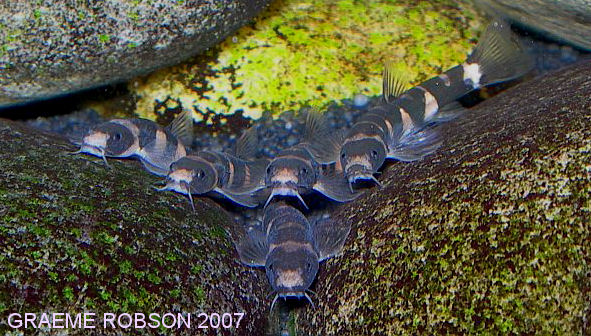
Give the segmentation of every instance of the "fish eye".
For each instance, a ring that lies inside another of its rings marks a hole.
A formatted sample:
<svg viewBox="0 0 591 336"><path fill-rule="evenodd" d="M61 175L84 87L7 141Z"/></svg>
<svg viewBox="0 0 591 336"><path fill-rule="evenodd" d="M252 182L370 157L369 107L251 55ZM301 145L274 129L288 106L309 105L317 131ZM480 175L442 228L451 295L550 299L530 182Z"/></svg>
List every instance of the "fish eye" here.
<svg viewBox="0 0 591 336"><path fill-rule="evenodd" d="M344 153L345 152L341 153L341 158L344 159L346 158L346 154Z"/></svg>
<svg viewBox="0 0 591 336"><path fill-rule="evenodd" d="M307 175L308 173L308 169L304 167L304 168L301 169L300 172L302 175Z"/></svg>
<svg viewBox="0 0 591 336"><path fill-rule="evenodd" d="M376 150L372 150L371 154L372 158L377 158L378 156L378 152Z"/></svg>
<svg viewBox="0 0 591 336"><path fill-rule="evenodd" d="M206 173L202 170L199 170L197 173L197 177L200 179L204 178L205 174Z"/></svg>
<svg viewBox="0 0 591 336"><path fill-rule="evenodd" d="M122 137L121 133L117 133L114 135L114 139L117 141L121 140Z"/></svg>
<svg viewBox="0 0 591 336"><path fill-rule="evenodd" d="M271 174L271 167L269 167L271 166L267 167L266 172L267 174Z"/></svg>

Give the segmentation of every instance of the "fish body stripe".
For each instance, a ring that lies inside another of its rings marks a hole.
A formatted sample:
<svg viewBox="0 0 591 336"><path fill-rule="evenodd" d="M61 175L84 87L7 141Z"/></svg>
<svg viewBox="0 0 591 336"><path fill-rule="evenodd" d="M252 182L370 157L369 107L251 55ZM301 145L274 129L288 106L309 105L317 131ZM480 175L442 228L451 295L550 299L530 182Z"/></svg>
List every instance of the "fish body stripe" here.
<svg viewBox="0 0 591 336"><path fill-rule="evenodd" d="M313 250L309 235L310 229L310 225L307 219L300 213L292 213L294 212L283 213L280 208L279 211L271 218L267 218L267 241L270 247L274 246L278 248L282 247L296 250L294 249L304 248Z"/></svg>
<svg viewBox="0 0 591 336"><path fill-rule="evenodd" d="M233 189L241 187L249 183L251 178L249 165L244 161L234 157L227 157L229 164L232 168L230 171L230 177L227 184L227 188Z"/></svg>
<svg viewBox="0 0 591 336"><path fill-rule="evenodd" d="M396 102L397 105L404 109L410 118L414 126L421 126L424 122L426 103L425 101L424 88L414 87L404 93Z"/></svg>
<svg viewBox="0 0 591 336"><path fill-rule="evenodd" d="M159 125L152 121L144 119L130 119L130 122L134 124L137 127L138 131L137 137L138 135L139 145L140 149L145 147L156 139L156 134L157 130L161 130L162 129Z"/></svg>
<svg viewBox="0 0 591 336"><path fill-rule="evenodd" d="M455 101L475 89L472 85L467 84L464 80L464 69L462 65L458 65L448 70L442 75L432 78L420 84L420 86L434 96L439 107L443 106Z"/></svg>
<svg viewBox="0 0 591 336"><path fill-rule="evenodd" d="M317 253L314 248L311 242L307 241L300 241L287 239L287 240L281 242L273 243L269 243L269 253L276 249L282 249L288 252L292 253L296 251L306 250L312 253L317 256Z"/></svg>
<svg viewBox="0 0 591 336"><path fill-rule="evenodd" d="M248 162L228 154L220 152L201 151L198 155L200 157L213 165L217 173L219 178L217 186L225 190L234 190L244 186L252 182L251 169Z"/></svg>
<svg viewBox="0 0 591 336"><path fill-rule="evenodd" d="M210 151L202 151L198 153L198 156L210 163L216 171L218 176L217 186L221 188L225 188L234 178L235 168L233 164L225 153L216 152Z"/></svg>

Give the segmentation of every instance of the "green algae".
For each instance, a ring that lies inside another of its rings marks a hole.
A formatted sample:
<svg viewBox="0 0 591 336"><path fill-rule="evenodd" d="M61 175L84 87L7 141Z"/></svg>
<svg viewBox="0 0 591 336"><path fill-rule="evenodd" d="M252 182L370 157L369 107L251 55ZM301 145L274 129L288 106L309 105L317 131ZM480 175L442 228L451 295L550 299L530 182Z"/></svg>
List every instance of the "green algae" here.
<svg viewBox="0 0 591 336"><path fill-rule="evenodd" d="M239 112L248 117L257 118L267 109L276 113L310 104L320 106L336 100L351 98L356 94L377 95L381 93L381 75L383 61L390 59L400 63L415 84L462 61L474 45L481 27L480 20L469 2L433 1L308 1L282 0L273 2L254 24L242 28L204 56L171 68L160 70L149 76L131 82L128 88L138 96L136 114L153 120L167 109L193 109L196 121L207 119L210 114L232 114Z"/></svg>
<svg viewBox="0 0 591 336"><path fill-rule="evenodd" d="M0 193L0 307L2 311L19 312L77 312L88 310L100 314L104 312L152 312L180 310L184 312L232 310L245 312L252 318L238 334L248 334L264 328L263 310L267 308L258 301L265 296L265 280L254 272L237 267L233 246L223 228L231 224L231 219L211 201L196 200L197 212L193 213L185 200L171 193L157 193L150 188L157 179L144 172L140 165L133 161L119 162L113 159L110 170L93 157L66 155L72 148L64 142L11 122L0 121L0 179L3 183ZM7 332L8 325L0 324L0 332Z"/></svg>

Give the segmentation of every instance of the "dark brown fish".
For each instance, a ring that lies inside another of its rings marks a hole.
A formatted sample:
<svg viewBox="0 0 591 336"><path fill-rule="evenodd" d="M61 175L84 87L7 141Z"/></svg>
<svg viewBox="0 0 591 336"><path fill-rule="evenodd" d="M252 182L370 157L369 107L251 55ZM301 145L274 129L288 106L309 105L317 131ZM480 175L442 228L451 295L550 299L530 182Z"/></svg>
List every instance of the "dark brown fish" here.
<svg viewBox="0 0 591 336"><path fill-rule="evenodd" d="M286 298L291 297L300 298L305 297L312 303L307 293L316 276L320 262L337 254L341 251L350 230L350 225L342 221L338 223L325 218L309 221L303 214L293 207L280 203L274 203L266 209L263 220L262 227L253 227L243 232L236 243L237 250L243 263L252 267L264 266L270 284L276 295L271 306L271 311L278 297Z"/></svg>
<svg viewBox="0 0 591 336"><path fill-rule="evenodd" d="M347 182L344 178L336 159L339 147L333 144L337 143L338 135L329 135L325 127L325 121L317 112L310 112L307 118L305 139L302 143L282 151L270 162L266 169L265 186L271 190L266 205L276 196L284 196L297 197L306 208L302 195L316 191L335 201L342 202L350 201L358 197L361 193L351 193ZM332 163L323 163L323 161L332 161Z"/></svg>
<svg viewBox="0 0 591 336"><path fill-rule="evenodd" d="M157 190L172 190L189 196L193 208L192 194L202 195L206 194L223 196L243 206L250 207L257 207L263 199L256 194L264 187L265 171L269 161L265 159L252 159L255 155L257 139L255 129L245 132L237 142L234 154L211 151L202 151L196 154L184 157L173 163L166 180L167 184Z"/></svg>
<svg viewBox="0 0 591 336"><path fill-rule="evenodd" d="M363 180L375 180L374 175L387 159L394 159L402 161L411 161L418 160L433 152L439 147L441 140L434 128L429 126L435 123L451 119L462 110L456 100L468 93L483 86L520 77L531 69L532 61L526 51L519 43L507 24L501 21L494 21L490 25L476 48L463 64L454 67L439 76L433 78L405 92L399 76L394 75L392 69L387 66L384 75L384 103L371 109L360 118L348 133L343 141L339 159L346 178L350 184Z"/></svg>
<svg viewBox="0 0 591 336"><path fill-rule="evenodd" d="M168 173L170 164L186 155L186 149L184 144L189 144L192 140L192 120L190 112L186 111L182 113L168 126L164 128L152 121L144 119L114 119L91 128L83 139L80 150L75 153L85 153L101 157L106 162L106 157L122 158L131 157L138 157L147 170L157 175L164 176Z"/></svg>

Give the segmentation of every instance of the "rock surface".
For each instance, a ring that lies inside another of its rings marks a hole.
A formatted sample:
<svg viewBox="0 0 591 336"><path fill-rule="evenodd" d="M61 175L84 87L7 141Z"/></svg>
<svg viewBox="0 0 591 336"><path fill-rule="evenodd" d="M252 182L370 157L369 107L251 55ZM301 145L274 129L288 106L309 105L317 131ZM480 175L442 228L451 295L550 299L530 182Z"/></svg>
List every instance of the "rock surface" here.
<svg viewBox="0 0 591 336"><path fill-rule="evenodd" d="M308 307L294 314L292 328L301 335L495 334L589 334L591 317L591 76L591 63L584 62L512 89L486 101L446 127L446 143L436 154L416 163L394 163L386 167L380 179L384 184L384 189L373 188L363 198L341 209L335 216L336 220L348 220L354 224L342 256L329 260L320 270L315 290L318 294L315 310Z"/></svg>
<svg viewBox="0 0 591 336"><path fill-rule="evenodd" d="M496 13L513 21L521 24L528 28L536 30L547 36L553 37L563 42L591 51L591 18L591 0L562 0L560 1L548 0L478 0L476 2L480 4L489 11Z"/></svg>
<svg viewBox="0 0 591 336"><path fill-rule="evenodd" d="M209 199L195 199L197 210L194 214L185 198L169 192L157 192L151 187L159 179L146 173L136 161L110 160L111 169L107 169L101 161L89 156L66 154L75 149L59 137L32 129L17 123L0 119L0 317L0 333L8 332L7 317L10 312L94 312L101 316L105 312L121 313L152 312L193 313L192 328L196 328L197 312L242 312L246 314L236 335L254 335L265 328L268 304L265 300L268 288L264 273L239 265L233 245L224 230L233 221L221 208ZM125 330L107 330L97 326L96 334L119 334ZM69 330L74 334L87 334L85 329ZM165 332L164 328L146 331Z"/></svg>
<svg viewBox="0 0 591 336"><path fill-rule="evenodd" d="M0 106L18 102L50 97L100 85L125 80L163 66L174 64L215 44L239 27L253 18L269 1L265 0L215 1L194 0L168 1L109 0L98 3L81 1L49 0L38 1L26 0L22 1L1 1L0 6Z"/></svg>

